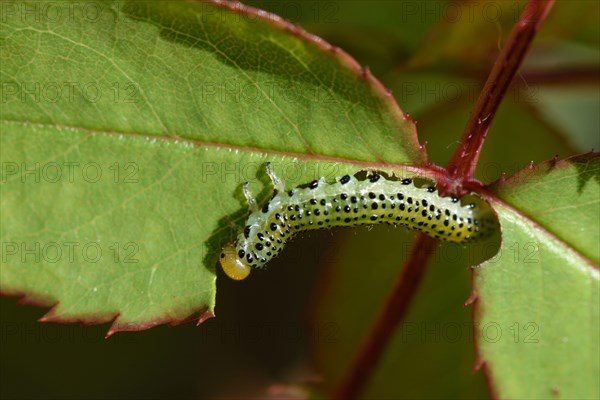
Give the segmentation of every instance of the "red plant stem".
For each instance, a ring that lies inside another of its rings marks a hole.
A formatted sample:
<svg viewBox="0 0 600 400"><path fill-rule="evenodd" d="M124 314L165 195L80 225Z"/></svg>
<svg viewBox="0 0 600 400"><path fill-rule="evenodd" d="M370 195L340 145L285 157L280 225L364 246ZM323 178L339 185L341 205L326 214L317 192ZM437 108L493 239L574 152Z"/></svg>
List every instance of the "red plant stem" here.
<svg viewBox="0 0 600 400"><path fill-rule="evenodd" d="M377 365L380 357L394 332L397 325L403 318L424 274L425 268L438 243L437 241L423 234L419 233L414 241L402 271L395 284L377 320L360 348L360 351L350 366L349 372L334 392L332 397L337 400L349 400L354 399L358 396Z"/></svg>
<svg viewBox="0 0 600 400"><path fill-rule="evenodd" d="M458 148L447 166L450 176L464 182L470 182L484 141L495 114L535 35L555 0L530 0L521 14L491 71L485 86L480 95L469 120L461 141L462 145ZM356 399L363 389L377 366L382 354L399 323L407 313L409 305L418 288L431 255L438 241L419 233L414 242L404 267L374 325L360 348L347 373L333 393L332 397L337 400L349 400Z"/></svg>
<svg viewBox="0 0 600 400"><path fill-rule="evenodd" d="M552 7L554 0L531 0L527 4L513 28L492 69L476 103L461 139L461 145L457 149L447 166L447 170L452 177L464 181L472 179L479 155L488 131L503 98L509 86L518 70L531 43L541 24Z"/></svg>

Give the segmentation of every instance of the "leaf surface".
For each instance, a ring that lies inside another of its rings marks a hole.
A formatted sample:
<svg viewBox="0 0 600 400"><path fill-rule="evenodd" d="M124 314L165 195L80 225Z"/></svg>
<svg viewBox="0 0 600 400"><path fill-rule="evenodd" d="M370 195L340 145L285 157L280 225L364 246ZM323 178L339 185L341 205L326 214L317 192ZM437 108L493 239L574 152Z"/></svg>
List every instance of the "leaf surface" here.
<svg viewBox="0 0 600 400"><path fill-rule="evenodd" d="M500 398L596 398L600 395L599 337L599 308L598 239L600 207L600 159L596 152L558 162L550 162L522 171L497 188L498 195L505 203L498 201L493 202L502 226L502 245L497 255L475 270L474 293L477 297L475 320L481 330L478 342L480 362L485 363L493 389Z"/></svg>
<svg viewBox="0 0 600 400"><path fill-rule="evenodd" d="M3 107L1 115L2 199L2 292L54 308L43 320L95 323L116 319L110 331L144 329L157 324L211 316L215 302L215 264L220 247L236 234L247 210L239 186L249 180L260 201L272 190L262 168L265 161L273 161L277 173L290 185L304 183L321 176L331 177L369 165L421 165L426 158L417 141L413 122L406 118L380 84L348 55L275 16L227 3L143 2L102 2L95 3L94 15L75 2L52 3L68 18L24 18L21 9L43 10L44 2L16 3L1 26Z"/></svg>

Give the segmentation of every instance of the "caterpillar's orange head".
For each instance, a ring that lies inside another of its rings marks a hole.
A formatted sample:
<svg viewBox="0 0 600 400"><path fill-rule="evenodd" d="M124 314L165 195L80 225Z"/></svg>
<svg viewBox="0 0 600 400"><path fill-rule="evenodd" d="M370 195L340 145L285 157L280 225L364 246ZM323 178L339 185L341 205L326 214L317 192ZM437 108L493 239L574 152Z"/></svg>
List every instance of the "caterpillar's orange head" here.
<svg viewBox="0 0 600 400"><path fill-rule="evenodd" d="M245 259L240 258L233 243L229 243L223 247L220 257L220 263L223 270L228 277L235 280L244 280L250 273L252 268L248 264Z"/></svg>

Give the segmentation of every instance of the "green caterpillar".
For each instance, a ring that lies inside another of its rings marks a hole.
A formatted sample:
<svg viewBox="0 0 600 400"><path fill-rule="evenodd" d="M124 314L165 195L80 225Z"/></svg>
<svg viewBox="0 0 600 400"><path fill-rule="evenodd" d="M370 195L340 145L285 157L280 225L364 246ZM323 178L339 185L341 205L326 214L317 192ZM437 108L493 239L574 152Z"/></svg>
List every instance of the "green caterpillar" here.
<svg viewBox="0 0 600 400"><path fill-rule="evenodd" d="M243 190L251 211L244 229L235 242L225 245L219 259L225 273L232 279L241 280L248 276L252 268L263 268L266 263L281 252L286 242L299 232L306 230L330 228L336 226L352 226L385 223L405 226L422 232L434 238L459 243L465 243L488 236L497 228L497 222L490 207L481 200L463 206L456 197L449 198L439 196L434 186L416 187L412 179L389 180L374 172L368 172L367 180L360 180L353 176L347 175L337 179L335 183L326 183L324 178L313 181L307 185L287 191L267 162L266 169L274 187L274 194L272 199L259 208L245 183Z"/></svg>

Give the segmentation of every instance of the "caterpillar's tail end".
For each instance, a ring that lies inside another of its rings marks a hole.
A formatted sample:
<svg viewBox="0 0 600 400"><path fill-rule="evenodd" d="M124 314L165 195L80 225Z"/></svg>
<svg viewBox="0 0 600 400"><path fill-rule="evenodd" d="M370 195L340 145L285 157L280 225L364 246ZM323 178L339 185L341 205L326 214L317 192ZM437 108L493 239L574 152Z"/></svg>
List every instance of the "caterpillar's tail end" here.
<svg viewBox="0 0 600 400"><path fill-rule="evenodd" d="M251 271L251 267L246 263L244 259L239 258L235 247L233 243L229 243L223 247L222 252L220 256L220 264L223 270L228 277L235 280L242 280L248 277Z"/></svg>

